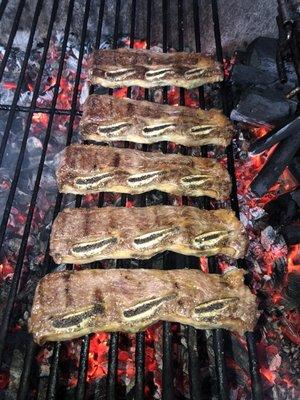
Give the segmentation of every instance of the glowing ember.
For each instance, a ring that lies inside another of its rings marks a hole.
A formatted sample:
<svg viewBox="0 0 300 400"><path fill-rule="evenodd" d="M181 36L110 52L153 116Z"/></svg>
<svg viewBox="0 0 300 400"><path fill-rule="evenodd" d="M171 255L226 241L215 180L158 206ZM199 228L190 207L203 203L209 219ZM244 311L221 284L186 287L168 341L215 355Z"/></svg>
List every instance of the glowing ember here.
<svg viewBox="0 0 300 400"><path fill-rule="evenodd" d="M3 85L5 89L11 90L15 90L17 86L16 82L4 82Z"/></svg>
<svg viewBox="0 0 300 400"><path fill-rule="evenodd" d="M262 137L263 136L269 132L271 128L266 126L260 126L262 127L252 128L252 130L253 134L258 138Z"/></svg>
<svg viewBox="0 0 300 400"><path fill-rule="evenodd" d="M273 384L275 383L276 375L276 374L269 369L268 369L264 367L263 366L260 370L261 374L271 383Z"/></svg>
<svg viewBox="0 0 300 400"><path fill-rule="evenodd" d="M109 341L108 334L104 333L97 333L91 336L90 342L88 360L88 364L87 381L103 377L107 374L107 363L108 341Z"/></svg>
<svg viewBox="0 0 300 400"><path fill-rule="evenodd" d="M3 261L0 265L0 282L3 280L7 279L11 279L13 275L14 270L12 266L10 264L6 258L5 257Z"/></svg>
<svg viewBox="0 0 300 400"><path fill-rule="evenodd" d="M9 383L9 373L7 372L3 372L1 373L0 374L0 389L4 389L7 388L7 387Z"/></svg>
<svg viewBox="0 0 300 400"><path fill-rule="evenodd" d="M147 47L147 42L143 40L135 40L134 43L133 47L137 49L146 49ZM124 40L124 44L129 47L130 45L130 40L129 38L125 38Z"/></svg>
<svg viewBox="0 0 300 400"><path fill-rule="evenodd" d="M300 274L300 244L297 245L291 246L290 247L288 257L288 272L299 272Z"/></svg>
<svg viewBox="0 0 300 400"><path fill-rule="evenodd" d="M276 231L272 227L267 225L268 217L263 208L266 203L280 195L295 188L299 185L286 169L279 180L263 198L256 198L249 190L249 186L255 176L262 167L273 150L270 150L256 156L244 157L236 163L236 171L241 219L246 227L250 239L250 244L247 259L252 275L252 280L251 284L255 292L263 294L265 312L264 321L260 330L262 336L258 346L263 384L265 391L272 386L280 385L281 390L290 390L291 398L296 398L299 393L294 391L293 379L285 373L287 368L294 377L298 373L291 369L291 358L289 351L293 352L293 344L299 346L300 326L300 316L292 304L288 306L286 295L287 277L289 273L300 273L300 245L294 246L288 249ZM269 127L251 128L252 136L261 137L269 131ZM284 353L282 341L285 341L286 351ZM238 148L243 146L237 142Z"/></svg>
<svg viewBox="0 0 300 400"><path fill-rule="evenodd" d="M43 113L34 113L32 118L33 122L34 122L43 126L43 127L47 126L49 117L47 114Z"/></svg>

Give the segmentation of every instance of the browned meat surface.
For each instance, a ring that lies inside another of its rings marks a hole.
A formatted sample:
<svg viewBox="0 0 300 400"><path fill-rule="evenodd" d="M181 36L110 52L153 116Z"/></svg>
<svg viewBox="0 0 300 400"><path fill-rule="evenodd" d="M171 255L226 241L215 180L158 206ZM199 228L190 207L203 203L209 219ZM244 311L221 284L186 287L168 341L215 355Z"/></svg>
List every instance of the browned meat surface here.
<svg viewBox="0 0 300 400"><path fill-rule="evenodd" d="M128 258L147 259L166 250L170 250L181 254L200 256L211 256L219 253L236 258L244 256L247 242L243 226L237 219L232 211L224 210L207 211L188 206L179 207L175 206L151 206L139 208L110 207L83 209L64 209L57 217L53 224L51 236L50 251L56 263L86 263L107 258L121 259Z"/></svg>
<svg viewBox="0 0 300 400"><path fill-rule="evenodd" d="M235 269L222 276L211 274L205 274L198 270L191 270L185 269L168 271L139 269L126 269L92 270L56 272L48 275L41 280L36 290L31 316L29 323L29 329L37 343L41 344L47 341L57 341L76 338L92 332L103 331L116 331L137 332L160 320L178 322L202 329L223 328L240 333L253 330L258 316L256 298L243 283L243 271Z"/></svg>
<svg viewBox="0 0 300 400"><path fill-rule="evenodd" d="M113 88L136 85L147 88L158 86L173 85L183 87L189 89L208 83L218 82L223 80L223 70L221 64L209 57L196 53L187 53L183 52L173 53L163 53L147 50L140 50L123 48L115 50L95 50L91 58L91 62L89 74L90 80L93 84L99 84L105 87Z"/></svg>
<svg viewBox="0 0 300 400"><path fill-rule="evenodd" d="M83 116L80 123L80 130L84 139L101 142L122 141L129 141L137 143L147 143L149 144L164 141L170 141L187 146L199 146L209 144L223 146L227 146L231 141L233 134L233 129L229 120L223 115L221 111L216 109L204 110L186 107L164 105L146 101L140 101L129 99L120 99L112 96L95 94L88 97L84 105Z"/></svg>
<svg viewBox="0 0 300 400"><path fill-rule="evenodd" d="M205 195L218 199L227 199L230 194L231 183L227 170L217 161L213 159L185 156L176 154L147 153L136 150L94 145L83 145L75 144L66 148L61 160L57 173L57 180L60 192L67 193L82 194L93 193L101 191L140 194L154 189L178 195L201 196Z"/></svg>

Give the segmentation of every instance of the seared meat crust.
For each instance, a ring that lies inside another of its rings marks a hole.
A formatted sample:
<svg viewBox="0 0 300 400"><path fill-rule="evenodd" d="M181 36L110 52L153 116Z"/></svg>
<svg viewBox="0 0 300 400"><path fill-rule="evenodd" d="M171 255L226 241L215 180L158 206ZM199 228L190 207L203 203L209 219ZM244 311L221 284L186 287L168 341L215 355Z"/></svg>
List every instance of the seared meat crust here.
<svg viewBox="0 0 300 400"><path fill-rule="evenodd" d="M202 256L208 256L222 254L235 258L244 257L247 245L244 228L232 211L223 209L211 211L201 210L197 208L188 206L151 206L130 208L120 207L86 208L74 209L66 208L59 214L53 223L50 246L51 255L56 263L87 263L98 260L111 258L118 259L130 258L147 259L161 252L168 250L187 255Z"/></svg>
<svg viewBox="0 0 300 400"><path fill-rule="evenodd" d="M114 50L109 49L103 50L95 50L92 55L90 64L89 77L92 84L99 84L105 87L113 88L136 85L147 88L159 86L174 85L188 89L197 87L207 83L219 82L223 80L223 70L220 63L207 56L197 53L188 53L184 52L172 53L162 53L149 50L133 49L122 48Z"/></svg>
<svg viewBox="0 0 300 400"><path fill-rule="evenodd" d="M178 195L201 196L205 195L218 199L227 199L230 194L231 182L227 171L217 160L206 158L184 156L177 154L166 154L150 152L146 153L138 150L126 149L104 146L75 144L66 148L61 160L57 173L57 181L60 192L66 193L83 194L100 192L114 192L134 194L140 194L154 189Z"/></svg>
<svg viewBox="0 0 300 400"><path fill-rule="evenodd" d="M164 141L171 141L186 146L200 146L209 144L221 146L227 146L231 141L233 134L233 128L230 122L223 114L220 110L216 109L205 110L179 106L171 106L145 101L140 101L129 99L121 99L113 96L92 94L88 97L84 105L83 114L80 124L80 130L82 135L85 140L91 140L99 142L130 141L137 143L145 143L149 144Z"/></svg>
<svg viewBox="0 0 300 400"><path fill-rule="evenodd" d="M56 272L48 275L41 280L36 290L31 316L29 323L29 329L37 343L41 344L47 341L57 341L76 338L92 332L101 331L116 331L137 332L160 320L178 322L202 329L224 328L241 333L253 330L258 316L256 298L243 283L243 271L235 269L222 276L214 274L205 274L198 270L178 269L169 271L138 269L126 269L92 270Z"/></svg>

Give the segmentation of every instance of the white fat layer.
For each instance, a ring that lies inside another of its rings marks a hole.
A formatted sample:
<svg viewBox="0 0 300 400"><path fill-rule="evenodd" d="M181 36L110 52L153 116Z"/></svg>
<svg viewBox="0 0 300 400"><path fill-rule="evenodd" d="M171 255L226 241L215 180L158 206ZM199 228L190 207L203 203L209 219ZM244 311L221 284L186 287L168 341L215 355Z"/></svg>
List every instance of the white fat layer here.
<svg viewBox="0 0 300 400"><path fill-rule="evenodd" d="M72 254L77 256L84 257L88 257L100 253L110 245L112 243L108 241L113 238L110 237L99 240L93 241L78 244L74 245L73 246L71 250ZM98 247L84 250L84 247L89 245L93 246L94 245ZM80 248L82 248L82 251L80 251ZM77 249L73 248L77 247Z"/></svg>

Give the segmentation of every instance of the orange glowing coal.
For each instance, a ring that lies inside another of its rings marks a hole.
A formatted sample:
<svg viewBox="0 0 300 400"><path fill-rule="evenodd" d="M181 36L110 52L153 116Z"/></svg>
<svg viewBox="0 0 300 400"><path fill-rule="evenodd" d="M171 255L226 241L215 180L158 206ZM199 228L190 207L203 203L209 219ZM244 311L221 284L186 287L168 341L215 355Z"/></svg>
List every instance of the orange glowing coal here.
<svg viewBox="0 0 300 400"><path fill-rule="evenodd" d="M40 125L47 126L48 122L48 118L49 118L47 114L43 113L34 113L32 119L33 122L40 124Z"/></svg>
<svg viewBox="0 0 300 400"><path fill-rule="evenodd" d="M71 82L68 78L62 77L60 83L60 89L59 94L57 100L57 107L60 108L64 109L68 109L72 106L71 105L72 96L69 95L73 92L73 86ZM80 91L80 87L79 85L79 89Z"/></svg>
<svg viewBox="0 0 300 400"><path fill-rule="evenodd" d="M299 272L300 274L300 244L296 244L298 245L291 246L289 247L288 262L288 271L289 273L294 272Z"/></svg>
<svg viewBox="0 0 300 400"><path fill-rule="evenodd" d="M18 85L14 82L4 82L3 85L4 88L10 90L15 90L17 86Z"/></svg>
<svg viewBox="0 0 300 400"><path fill-rule="evenodd" d="M276 375L274 372L269 369L265 367L261 367L260 370L261 374L271 383L273 384L275 383Z"/></svg>
<svg viewBox="0 0 300 400"><path fill-rule="evenodd" d="M88 382L103 377L107 375L108 361L109 338L109 334L101 332L100 333L96 333L91 337L89 347L88 363L87 380ZM118 377L125 376L130 379L134 377L135 373L135 353L131 349L135 349L135 334L129 335L129 339L131 342L130 349L126 350L119 349L118 356ZM156 335L155 331L156 327L154 325L145 331L145 342L146 346L145 353L145 371L151 372L156 371L158 367L153 346ZM68 384L72 385L76 384L76 379Z"/></svg>
<svg viewBox="0 0 300 400"><path fill-rule="evenodd" d="M0 281L7 279L5 278L10 278L13 276L14 270L13 268L10 264L6 258L5 258L1 264L0 265Z"/></svg>
<svg viewBox="0 0 300 400"><path fill-rule="evenodd" d="M97 378L105 376L107 373L107 363L108 343L109 339L107 333L95 333L91 338L90 342L88 359L88 363L87 382Z"/></svg>
<svg viewBox="0 0 300 400"><path fill-rule="evenodd" d="M147 45L147 42L144 40L135 40L134 43L133 47L137 49L146 49ZM124 41L125 45L129 46L130 44L130 38L126 38Z"/></svg>
<svg viewBox="0 0 300 400"><path fill-rule="evenodd" d="M0 373L0 388L1 390L6 389L9 383L9 381L10 375L9 377L9 372L5 371L7 372L4 372Z"/></svg>
<svg viewBox="0 0 300 400"><path fill-rule="evenodd" d="M262 127L258 127L252 128L252 133L258 138L262 137L263 136L269 132L271 128L272 127L266 126L260 126Z"/></svg>

